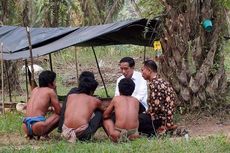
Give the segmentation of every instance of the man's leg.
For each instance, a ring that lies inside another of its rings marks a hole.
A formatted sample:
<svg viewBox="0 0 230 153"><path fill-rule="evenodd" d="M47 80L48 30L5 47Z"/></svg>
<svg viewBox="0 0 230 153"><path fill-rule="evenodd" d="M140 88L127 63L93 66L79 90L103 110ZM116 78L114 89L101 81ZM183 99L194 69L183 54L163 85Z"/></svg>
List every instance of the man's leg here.
<svg viewBox="0 0 230 153"><path fill-rule="evenodd" d="M120 132L116 130L115 131L114 123L111 119L107 119L103 121L103 123L104 129L107 134L113 142L117 142L120 136Z"/></svg>
<svg viewBox="0 0 230 153"><path fill-rule="evenodd" d="M143 114L139 114L139 126L138 130L140 133L147 134L148 137L155 135L156 135L156 131L161 125L160 126L161 122L160 120L152 120L150 115L148 114L141 113Z"/></svg>
<svg viewBox="0 0 230 153"><path fill-rule="evenodd" d="M86 140L90 140L92 136L96 133L97 129L101 127L102 125L102 113L99 111L95 111L94 114L95 114L93 118L91 119L89 123L89 127L85 130L79 138L79 140L83 140L82 141Z"/></svg>
<svg viewBox="0 0 230 153"><path fill-rule="evenodd" d="M47 135L54 129L58 126L58 124L60 116L56 114L51 115L49 118L47 118L45 122L39 122L35 123L32 127L33 131L34 134L38 136L43 136Z"/></svg>

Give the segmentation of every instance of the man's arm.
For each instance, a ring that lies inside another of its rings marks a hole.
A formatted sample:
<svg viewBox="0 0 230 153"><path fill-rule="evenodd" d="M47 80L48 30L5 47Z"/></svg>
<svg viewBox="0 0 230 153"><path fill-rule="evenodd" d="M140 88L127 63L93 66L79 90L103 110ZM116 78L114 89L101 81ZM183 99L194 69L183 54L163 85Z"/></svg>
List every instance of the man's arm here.
<svg viewBox="0 0 230 153"><path fill-rule="evenodd" d="M140 77L136 79L139 79L135 81L135 89L132 95L134 97L140 102L145 102L146 107L147 105L147 100L146 102L147 98L147 84L146 79L145 81L141 75Z"/></svg>
<svg viewBox="0 0 230 153"><path fill-rule="evenodd" d="M93 97L95 102L98 104L96 104L98 109L102 111L104 111L102 105L102 101L99 99L95 97Z"/></svg>
<svg viewBox="0 0 230 153"><path fill-rule="evenodd" d="M114 109L114 98L106 109L103 114L103 118L105 119L108 119L111 115Z"/></svg>
<svg viewBox="0 0 230 153"><path fill-rule="evenodd" d="M58 100L58 98L55 92L54 91L53 89L50 93L50 95L51 103L54 108L54 112L59 115L60 115L61 110L61 106Z"/></svg>

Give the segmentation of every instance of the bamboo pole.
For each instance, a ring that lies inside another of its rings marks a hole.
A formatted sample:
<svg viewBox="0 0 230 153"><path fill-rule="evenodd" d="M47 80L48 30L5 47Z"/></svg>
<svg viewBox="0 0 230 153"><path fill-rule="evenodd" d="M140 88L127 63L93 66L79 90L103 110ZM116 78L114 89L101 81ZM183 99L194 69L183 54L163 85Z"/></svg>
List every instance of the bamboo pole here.
<svg viewBox="0 0 230 153"><path fill-rule="evenodd" d="M25 59L25 67L26 81L26 101L30 100L29 99L29 95L28 86L28 66L27 59Z"/></svg>
<svg viewBox="0 0 230 153"><path fill-rule="evenodd" d="M49 60L50 66L50 70L53 72L52 59L51 53L49 53Z"/></svg>
<svg viewBox="0 0 230 153"><path fill-rule="evenodd" d="M3 63L4 65L3 60L3 43L1 43L1 75L2 73L1 77L2 81L1 80L2 86L2 110L3 116L5 113L4 98L4 76L3 72L4 74L3 69Z"/></svg>
<svg viewBox="0 0 230 153"><path fill-rule="evenodd" d="M32 46L31 42L30 29L27 25L26 29L27 35L29 46L30 55L31 63L31 91L34 87L35 89L35 82L34 75L34 71L33 64L34 66L33 62L34 64L33 59Z"/></svg>
<svg viewBox="0 0 230 153"><path fill-rule="evenodd" d="M106 93L107 98L111 96L108 95L107 89L105 85L105 83L101 73L100 69L97 58L93 45L92 48L95 58L97 66L100 76L102 80L103 85Z"/></svg>
<svg viewBox="0 0 230 153"><path fill-rule="evenodd" d="M9 75L8 70L9 69L8 66L9 65L5 60L5 69L7 80L8 87L9 93L9 97L11 103L12 101L12 93L11 88Z"/></svg>
<svg viewBox="0 0 230 153"><path fill-rule="evenodd" d="M144 62L146 59L146 46L144 46Z"/></svg>
<svg viewBox="0 0 230 153"><path fill-rule="evenodd" d="M76 45L75 48L75 62L76 70L77 84L79 83L78 78L79 80L79 76L78 65L78 53Z"/></svg>

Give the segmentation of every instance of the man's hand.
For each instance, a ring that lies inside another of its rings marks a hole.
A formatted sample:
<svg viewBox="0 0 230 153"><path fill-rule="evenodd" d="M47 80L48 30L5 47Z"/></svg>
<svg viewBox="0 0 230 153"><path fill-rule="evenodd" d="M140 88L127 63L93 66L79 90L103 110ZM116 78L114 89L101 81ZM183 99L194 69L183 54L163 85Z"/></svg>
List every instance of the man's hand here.
<svg viewBox="0 0 230 153"><path fill-rule="evenodd" d="M158 134L161 135L165 134L167 130L167 127L166 126L162 126L158 128L157 131Z"/></svg>

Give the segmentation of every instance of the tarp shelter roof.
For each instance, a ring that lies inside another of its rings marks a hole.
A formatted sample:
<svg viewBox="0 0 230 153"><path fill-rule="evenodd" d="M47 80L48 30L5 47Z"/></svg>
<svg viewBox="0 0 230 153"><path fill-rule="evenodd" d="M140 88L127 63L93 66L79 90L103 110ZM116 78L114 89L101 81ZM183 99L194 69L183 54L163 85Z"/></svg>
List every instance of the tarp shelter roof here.
<svg viewBox="0 0 230 153"><path fill-rule="evenodd" d="M151 46L153 41L157 36L157 28L159 24L159 20L155 19L150 21L146 19L139 19L137 20L132 20L113 23L101 25L80 27L76 28L31 28L31 39L33 51L33 57L36 57L48 54L72 46L101 46L110 45L127 44L131 44L143 46ZM3 60L9 60L26 59L30 57L28 42L26 31L25 27L5 26L0 26L0 43L3 43Z"/></svg>

